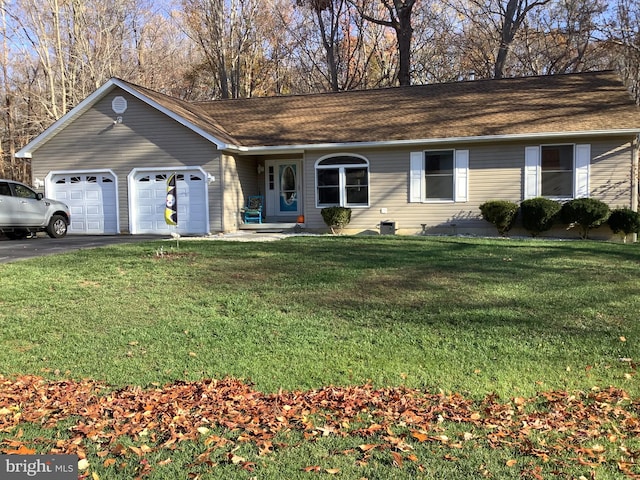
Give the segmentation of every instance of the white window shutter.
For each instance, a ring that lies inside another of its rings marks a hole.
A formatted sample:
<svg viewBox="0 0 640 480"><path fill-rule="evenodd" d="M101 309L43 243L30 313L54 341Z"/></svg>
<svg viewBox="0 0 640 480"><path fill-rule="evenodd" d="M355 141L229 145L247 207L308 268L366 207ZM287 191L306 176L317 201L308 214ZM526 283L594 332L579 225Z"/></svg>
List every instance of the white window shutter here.
<svg viewBox="0 0 640 480"><path fill-rule="evenodd" d="M540 150L540 146L529 146L525 148L525 157L524 180L524 198L527 199L534 198L540 195L540 168L541 170Z"/></svg>
<svg viewBox="0 0 640 480"><path fill-rule="evenodd" d="M456 202L468 202L468 189L469 155L469 150L456 150L455 152L454 189L455 187L454 200Z"/></svg>
<svg viewBox="0 0 640 480"><path fill-rule="evenodd" d="M424 156L423 152L410 152L410 169L409 202L422 202L424 171L423 172Z"/></svg>
<svg viewBox="0 0 640 480"><path fill-rule="evenodd" d="M574 181L574 198L578 198L589 197L589 184L591 155L591 148L590 144L575 145L575 158Z"/></svg>

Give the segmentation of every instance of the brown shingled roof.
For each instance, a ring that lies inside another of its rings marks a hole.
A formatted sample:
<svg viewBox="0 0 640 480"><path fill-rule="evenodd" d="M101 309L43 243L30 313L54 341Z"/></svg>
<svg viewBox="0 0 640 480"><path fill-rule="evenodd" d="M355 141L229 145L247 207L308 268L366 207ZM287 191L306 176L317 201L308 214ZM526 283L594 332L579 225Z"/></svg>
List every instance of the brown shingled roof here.
<svg viewBox="0 0 640 480"><path fill-rule="evenodd" d="M429 139L617 130L640 130L640 112L618 76L612 71L561 75L473 81L380 89L376 90L187 103L145 91L144 93L214 135L222 134L225 141L245 147L300 145L331 143L378 142Z"/></svg>
<svg viewBox="0 0 640 480"><path fill-rule="evenodd" d="M198 128L210 134L223 142L233 144L237 141L213 118L195 104L182 100L136 85L120 80L122 82L164 108L169 110Z"/></svg>

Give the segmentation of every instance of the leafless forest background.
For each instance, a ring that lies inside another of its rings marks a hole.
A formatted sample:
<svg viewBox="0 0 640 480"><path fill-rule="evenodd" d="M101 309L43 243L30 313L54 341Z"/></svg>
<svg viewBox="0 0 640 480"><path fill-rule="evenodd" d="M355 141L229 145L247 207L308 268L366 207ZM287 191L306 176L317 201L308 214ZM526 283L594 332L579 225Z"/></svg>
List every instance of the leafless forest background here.
<svg viewBox="0 0 640 480"><path fill-rule="evenodd" d="M113 76L185 99L197 100L297 94L505 77L556 74L616 68L637 100L640 96L640 0L6 0L0 0L0 73L1 111L0 177L30 181L30 162L15 158L16 151Z"/></svg>

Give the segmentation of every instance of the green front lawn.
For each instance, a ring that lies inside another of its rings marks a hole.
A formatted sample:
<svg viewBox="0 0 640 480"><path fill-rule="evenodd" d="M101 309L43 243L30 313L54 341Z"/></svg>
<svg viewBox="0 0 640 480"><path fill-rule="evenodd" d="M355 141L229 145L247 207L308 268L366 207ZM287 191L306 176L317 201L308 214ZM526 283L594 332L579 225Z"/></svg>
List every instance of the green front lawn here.
<svg viewBox="0 0 640 480"><path fill-rule="evenodd" d="M455 392L476 403L493 394L504 404L518 397L539 408L541 394L559 390L584 396L613 387L628 392L635 417L640 389L636 376L640 334L640 253L639 246L592 242L452 238L334 237L296 237L273 243L194 241L158 242L83 251L0 266L0 374L8 377L33 373L51 380L90 378L115 389L134 384L147 389L182 380L234 377L265 394L337 386L403 387L446 396ZM258 457L252 473L225 459L230 447L198 474L203 478L229 478L228 468L249 478L308 478L318 473L346 478L410 478L412 474L433 478L464 478L483 469L496 478L515 478L539 468L575 475L597 471L600 478L618 478L621 452L613 451L611 462L561 460L560 464L528 456L520 447L491 449L484 443L442 453L442 442L416 442L415 457L398 464L385 448L373 448L370 462L359 466L360 444L375 443L361 437L355 442L333 435L306 438L303 430L279 431L277 441L288 446ZM192 439L170 453L172 467L182 470L204 451L202 443ZM0 438L15 439L18 427L34 439L65 434L62 427L52 430L21 424L6 427ZM442 426L450 437L485 438L486 424L478 434L446 420ZM116 477L120 463L94 470L104 478L129 478L130 472ZM211 431L237 444L237 431L218 425ZM158 445L144 459L160 463L169 453ZM150 471L151 478L172 478L167 464ZM394 434L411 438L411 428L399 421ZM85 438L89 458L101 449ZM33 440L39 451L47 451L47 442ZM242 450L241 458L256 456L256 452ZM303 469L322 465L321 471Z"/></svg>

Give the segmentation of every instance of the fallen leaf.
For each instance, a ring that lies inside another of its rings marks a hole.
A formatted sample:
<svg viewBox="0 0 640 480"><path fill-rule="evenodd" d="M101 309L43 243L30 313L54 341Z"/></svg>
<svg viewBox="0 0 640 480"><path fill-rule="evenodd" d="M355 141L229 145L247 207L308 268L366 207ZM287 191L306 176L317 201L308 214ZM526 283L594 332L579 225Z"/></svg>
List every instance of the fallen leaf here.
<svg viewBox="0 0 640 480"><path fill-rule="evenodd" d="M84 459L80 459L78 462L78 470L85 470L89 467L89 463L87 459L86 458Z"/></svg>
<svg viewBox="0 0 640 480"><path fill-rule="evenodd" d="M511 459L507 461L506 464L507 467L512 467L516 465L518 463L517 460L513 459Z"/></svg>
<svg viewBox="0 0 640 480"><path fill-rule="evenodd" d="M393 457L393 462L397 467L402 468L403 464L403 458L399 453L395 452L391 451L393 452L390 452L392 457Z"/></svg>
<svg viewBox="0 0 640 480"><path fill-rule="evenodd" d="M133 446L129 446L128 448L135 453L140 457L144 454L141 448Z"/></svg>
<svg viewBox="0 0 640 480"><path fill-rule="evenodd" d="M373 449L377 447L379 445L371 444L362 444L358 447L361 451L366 452Z"/></svg>
<svg viewBox="0 0 640 480"><path fill-rule="evenodd" d="M325 472L331 474L335 475L336 474L340 473L340 469L334 468L328 468L330 469L325 469Z"/></svg>
<svg viewBox="0 0 640 480"><path fill-rule="evenodd" d="M321 469L321 467L319 466L308 466L301 469L305 472L319 472Z"/></svg>
<svg viewBox="0 0 640 480"><path fill-rule="evenodd" d="M96 472L92 472L92 479L95 480L100 480L99 476Z"/></svg>
<svg viewBox="0 0 640 480"><path fill-rule="evenodd" d="M105 459L104 463L103 461L103 466L106 467L108 467L116 463L116 459L112 458L107 458L109 459Z"/></svg>
<svg viewBox="0 0 640 480"><path fill-rule="evenodd" d="M426 435L426 434L414 431L411 435L420 442L424 442L428 439L428 435Z"/></svg>
<svg viewBox="0 0 640 480"><path fill-rule="evenodd" d="M32 455L36 453L36 449L30 449L23 444L21 445L20 445L18 449L14 450L7 451L6 454L13 455L11 454L20 455Z"/></svg>

